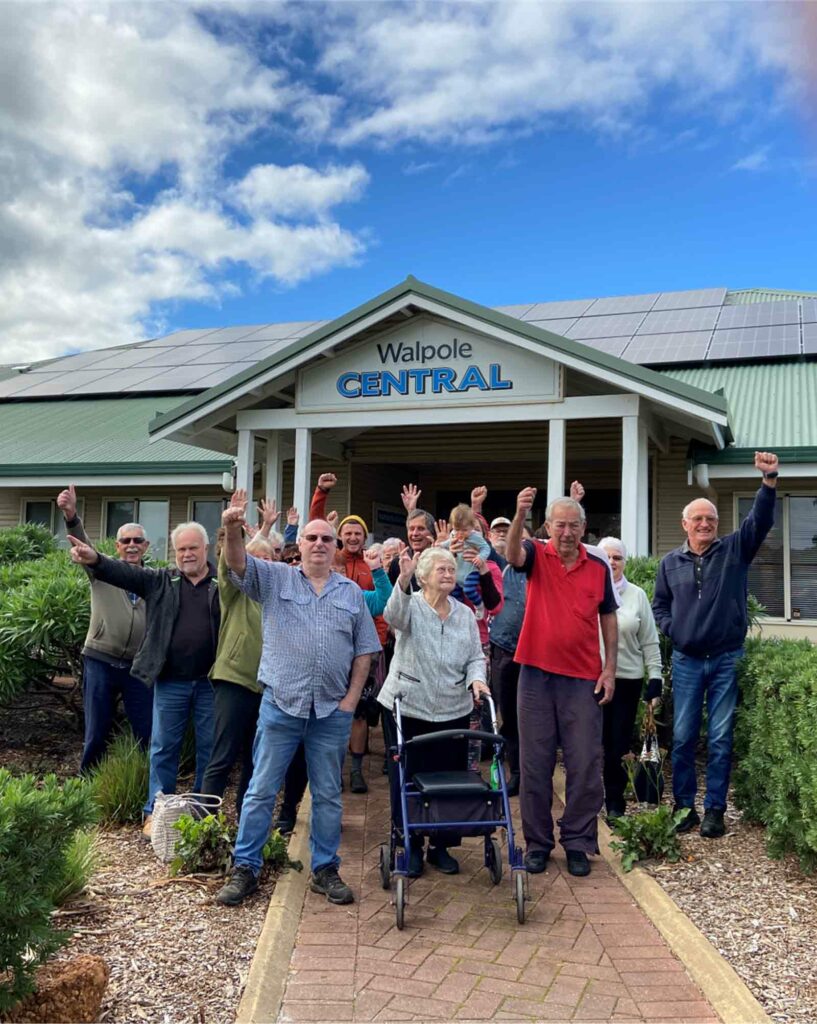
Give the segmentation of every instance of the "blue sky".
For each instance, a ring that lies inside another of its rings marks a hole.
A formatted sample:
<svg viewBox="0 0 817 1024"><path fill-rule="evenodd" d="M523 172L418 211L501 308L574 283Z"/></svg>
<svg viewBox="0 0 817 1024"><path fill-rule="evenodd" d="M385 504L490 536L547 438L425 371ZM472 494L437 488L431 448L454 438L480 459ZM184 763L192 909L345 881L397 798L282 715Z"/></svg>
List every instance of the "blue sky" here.
<svg viewBox="0 0 817 1024"><path fill-rule="evenodd" d="M327 318L341 313L410 274L474 300L494 304L713 286L817 289L817 153L808 50L817 45L813 5L751 4L334 3L102 6L87 3L0 7L0 65L10 72L0 102L0 362L134 341L181 327Z"/></svg>

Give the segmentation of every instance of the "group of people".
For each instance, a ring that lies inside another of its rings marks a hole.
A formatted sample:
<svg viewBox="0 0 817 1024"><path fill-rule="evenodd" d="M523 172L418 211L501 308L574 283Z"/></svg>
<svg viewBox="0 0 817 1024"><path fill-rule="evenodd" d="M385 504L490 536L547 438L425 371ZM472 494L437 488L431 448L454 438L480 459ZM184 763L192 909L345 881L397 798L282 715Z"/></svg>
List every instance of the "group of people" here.
<svg viewBox="0 0 817 1024"><path fill-rule="evenodd" d="M537 490L527 486L519 492L513 517L483 518L487 489L479 487L443 521L418 507L421 493L415 485L403 487L407 537L367 547L368 527L362 516L325 514L335 475L321 474L303 528L292 508L283 537L272 529L279 515L272 501L261 501L259 529L246 493L237 490L223 513L216 567L207 561L208 536L198 523L183 523L172 532L175 567L151 569L142 564L149 542L140 524L125 524L117 533L115 559L94 550L78 518L73 487L59 494L74 561L86 567L92 586L92 619L84 651L86 738L81 770L90 769L104 751L119 694L136 738L150 750L150 782L144 811L147 834L156 795L175 791L180 750L189 720L196 730L196 791L222 795L236 761L242 766L237 796L239 823L232 874L215 899L234 906L255 890L280 790L284 790L277 823L290 827L307 779L311 790L311 888L333 903L351 903L355 895L338 874L344 764L348 756L351 793L367 792L363 763L370 729L382 720L395 828L399 817L397 771L389 752L395 744L394 700L401 696L403 737L479 724L484 694L494 691L508 750L509 792L519 796L528 872L543 872L555 843L551 809L557 748L563 749L567 798L558 829L570 874L588 875L602 806L612 821L625 811L622 756L629 750L639 702L659 699L663 680L657 625L671 641L674 703L673 785L676 807L688 810L679 829L696 827L711 839L723 834L736 700L735 668L747 632L747 570L773 523L778 462L771 453L755 453L755 467L764 475L752 510L736 532L719 539L717 509L707 498L694 500L682 512L685 542L661 561L653 602L626 577L627 551L620 540L607 536L596 547L582 543L586 524L581 483L547 505L544 525L535 537L527 530ZM409 771L478 768L479 743L426 745ZM427 862L444 873L457 873L456 834L437 833L426 852L422 836L410 843L409 875L418 876ZM703 823L696 810L695 754L704 701L708 704L708 761Z"/></svg>

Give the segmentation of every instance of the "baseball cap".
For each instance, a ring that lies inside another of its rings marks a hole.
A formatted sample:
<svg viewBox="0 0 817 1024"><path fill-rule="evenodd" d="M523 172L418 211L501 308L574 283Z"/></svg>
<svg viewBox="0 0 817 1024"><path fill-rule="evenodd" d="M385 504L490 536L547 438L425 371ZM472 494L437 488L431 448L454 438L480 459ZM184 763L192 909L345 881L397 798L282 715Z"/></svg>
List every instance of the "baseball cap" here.
<svg viewBox="0 0 817 1024"><path fill-rule="evenodd" d="M490 524L490 528L493 529L498 526L510 526L511 522L508 518L500 516L492 520Z"/></svg>

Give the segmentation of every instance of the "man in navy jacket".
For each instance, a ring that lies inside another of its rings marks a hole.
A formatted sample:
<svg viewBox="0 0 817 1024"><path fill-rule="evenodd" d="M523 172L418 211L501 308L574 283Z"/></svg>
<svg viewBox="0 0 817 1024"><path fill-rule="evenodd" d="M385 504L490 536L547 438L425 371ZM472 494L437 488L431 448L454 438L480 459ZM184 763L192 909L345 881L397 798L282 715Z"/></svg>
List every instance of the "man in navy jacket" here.
<svg viewBox="0 0 817 1024"><path fill-rule="evenodd" d="M708 714L708 751L702 835L708 838L722 837L731 763L733 727L737 697L736 664L741 656L748 627L747 571L773 524L779 461L775 454L756 451L754 465L764 476L751 511L737 531L718 539L718 511L711 501L700 497L683 510L682 527L688 537L682 546L663 557L657 577L653 605L656 623L673 644L672 667L674 709L672 762L675 809L688 809L688 813L677 829L686 832L701 822L695 807L696 788L695 752L701 724L703 702L706 695Z"/></svg>

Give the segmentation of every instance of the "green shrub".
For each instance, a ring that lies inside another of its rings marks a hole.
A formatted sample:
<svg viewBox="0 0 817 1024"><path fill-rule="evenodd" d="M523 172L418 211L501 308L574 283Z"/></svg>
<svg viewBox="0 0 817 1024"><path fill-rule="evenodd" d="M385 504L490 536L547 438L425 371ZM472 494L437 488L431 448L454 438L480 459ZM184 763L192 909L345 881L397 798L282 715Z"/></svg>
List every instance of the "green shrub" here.
<svg viewBox="0 0 817 1024"><path fill-rule="evenodd" d="M615 819L614 830L617 838L611 841L611 847L621 853L623 870L628 873L638 861L652 858L665 859L671 862L676 862L680 859L681 851L676 826L689 812L688 807L673 813L668 804L662 804L653 810L645 811Z"/></svg>
<svg viewBox="0 0 817 1024"><path fill-rule="evenodd" d="M9 565L39 559L57 550L57 543L55 538L47 528L37 524L26 524L0 530L0 565Z"/></svg>
<svg viewBox="0 0 817 1024"><path fill-rule="evenodd" d="M627 580L645 591L650 601L652 601L660 559L651 557L633 556L628 559L626 564L625 573Z"/></svg>
<svg viewBox="0 0 817 1024"><path fill-rule="evenodd" d="M149 772L149 757L128 730L117 736L110 745L104 758L92 772L91 781L95 799L103 822L122 824L140 821L143 807L148 792Z"/></svg>
<svg viewBox="0 0 817 1024"><path fill-rule="evenodd" d="M87 884L97 868L100 860L100 844L97 830L87 831L81 830L75 832L65 852L63 863L52 892L52 899L56 906L60 906L82 894Z"/></svg>
<svg viewBox="0 0 817 1024"><path fill-rule="evenodd" d="M223 811L215 815L207 815L199 819L187 814L182 816L171 826L181 834L175 845L175 856L170 865L171 874L218 871L225 874L230 863L235 829L229 825Z"/></svg>
<svg viewBox="0 0 817 1024"><path fill-rule="evenodd" d="M804 870L811 872L817 868L817 648L808 641L751 638L747 643L747 654L741 665L738 676L741 695L735 734L735 768L733 780L736 803L748 818L765 826L769 855L776 858L790 852L797 855Z"/></svg>
<svg viewBox="0 0 817 1024"><path fill-rule="evenodd" d="M56 931L50 918L54 909L54 891L65 862L66 852L76 831L93 823L96 813L90 789L82 779L71 779L60 787L55 776L49 775L40 783L32 776L13 777L6 769L0 769L0 1015L33 990L34 970L69 937Z"/></svg>

